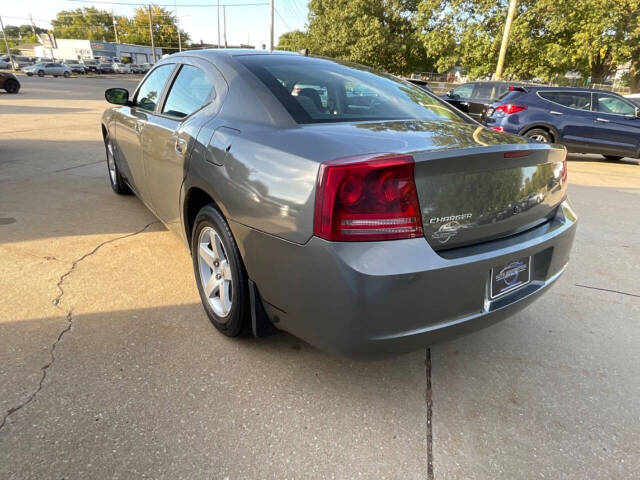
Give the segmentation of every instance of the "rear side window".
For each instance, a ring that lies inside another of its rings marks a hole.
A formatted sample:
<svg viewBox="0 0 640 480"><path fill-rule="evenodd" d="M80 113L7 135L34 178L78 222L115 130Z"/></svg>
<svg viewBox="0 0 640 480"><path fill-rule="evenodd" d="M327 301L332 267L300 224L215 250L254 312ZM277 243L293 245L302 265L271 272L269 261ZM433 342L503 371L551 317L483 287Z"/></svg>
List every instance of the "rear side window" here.
<svg viewBox="0 0 640 480"><path fill-rule="evenodd" d="M454 96L458 96L461 98L470 98L472 95L475 84L471 83L469 84L464 84L459 86L454 89L453 88L453 92Z"/></svg>
<svg viewBox="0 0 640 480"><path fill-rule="evenodd" d="M613 95L597 93L595 103L596 107L596 111L603 113L635 116L635 106L628 102L620 98Z"/></svg>
<svg viewBox="0 0 640 480"><path fill-rule="evenodd" d="M162 112L168 115L183 118L198 110L208 102L213 92L213 85L206 75L205 72L198 68L190 65L183 65L174 82L168 95Z"/></svg>
<svg viewBox="0 0 640 480"><path fill-rule="evenodd" d="M495 85L490 83L478 83L476 89L474 93L474 97L480 98L484 98L488 99L493 98L493 96Z"/></svg>
<svg viewBox="0 0 640 480"><path fill-rule="evenodd" d="M158 67L148 76L138 91L135 102L136 107L152 112L154 111L165 84L175 66L172 64L167 64Z"/></svg>
<svg viewBox="0 0 640 480"><path fill-rule="evenodd" d="M546 91L542 91L537 94L542 98L569 108L589 111L591 108L591 94L587 92L566 92Z"/></svg>
<svg viewBox="0 0 640 480"><path fill-rule="evenodd" d="M285 108L297 123L315 123L388 120L444 120L464 122L450 107L416 86L392 76L375 72L369 69L335 61L291 55L248 55L234 57L253 73L272 93Z"/></svg>

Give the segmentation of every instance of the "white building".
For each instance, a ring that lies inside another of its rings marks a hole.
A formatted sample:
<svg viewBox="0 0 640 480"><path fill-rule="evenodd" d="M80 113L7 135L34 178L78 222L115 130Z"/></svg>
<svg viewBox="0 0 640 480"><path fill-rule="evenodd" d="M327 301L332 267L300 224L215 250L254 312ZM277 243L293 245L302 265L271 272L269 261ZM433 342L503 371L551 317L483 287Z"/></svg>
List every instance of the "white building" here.
<svg viewBox="0 0 640 480"><path fill-rule="evenodd" d="M138 64L149 63L153 63L153 58L151 46L146 46L108 42L100 42L87 40L67 39L56 39L57 48L52 49L46 48L41 45L34 48L36 57L51 58L53 54L54 59L98 59L103 58L118 59L126 63L133 63ZM162 58L162 48L155 47L156 59Z"/></svg>

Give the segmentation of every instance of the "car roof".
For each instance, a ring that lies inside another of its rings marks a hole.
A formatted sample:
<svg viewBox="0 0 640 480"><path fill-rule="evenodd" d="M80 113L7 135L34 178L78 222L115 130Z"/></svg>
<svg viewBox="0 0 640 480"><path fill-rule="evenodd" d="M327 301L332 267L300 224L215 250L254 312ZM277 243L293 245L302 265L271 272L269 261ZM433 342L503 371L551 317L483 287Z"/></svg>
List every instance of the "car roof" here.
<svg viewBox="0 0 640 480"><path fill-rule="evenodd" d="M219 49L216 48L212 49L184 50L181 52L170 55L170 57L180 56L185 54L189 56L197 56L209 59L224 56L224 57L235 56L260 55L299 55L298 53L285 51L275 50L271 52L266 50L254 49L232 48L221 48Z"/></svg>
<svg viewBox="0 0 640 480"><path fill-rule="evenodd" d="M534 91L560 91L567 92L565 91L586 92L592 92L613 94L620 95L614 92L608 90L585 88L587 87L572 87L550 86L544 86L530 85L532 86L523 85L527 90Z"/></svg>

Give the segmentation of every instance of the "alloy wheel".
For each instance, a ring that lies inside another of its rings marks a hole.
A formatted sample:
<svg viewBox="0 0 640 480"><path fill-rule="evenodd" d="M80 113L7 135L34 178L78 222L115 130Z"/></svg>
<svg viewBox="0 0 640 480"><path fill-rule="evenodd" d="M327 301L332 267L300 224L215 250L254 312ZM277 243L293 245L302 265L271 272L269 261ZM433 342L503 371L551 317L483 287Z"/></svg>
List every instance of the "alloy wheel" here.
<svg viewBox="0 0 640 480"><path fill-rule="evenodd" d="M109 173L110 180L113 186L117 184L117 173L112 143L109 140L107 143L107 161Z"/></svg>
<svg viewBox="0 0 640 480"><path fill-rule="evenodd" d="M233 302L232 274L227 255L220 236L213 228L206 226L200 232L198 240L198 268L201 285L210 306L218 317L225 317L230 313Z"/></svg>
<svg viewBox="0 0 640 480"><path fill-rule="evenodd" d="M544 143L548 143L548 139L543 135L539 134L535 134L530 137L531 139Z"/></svg>

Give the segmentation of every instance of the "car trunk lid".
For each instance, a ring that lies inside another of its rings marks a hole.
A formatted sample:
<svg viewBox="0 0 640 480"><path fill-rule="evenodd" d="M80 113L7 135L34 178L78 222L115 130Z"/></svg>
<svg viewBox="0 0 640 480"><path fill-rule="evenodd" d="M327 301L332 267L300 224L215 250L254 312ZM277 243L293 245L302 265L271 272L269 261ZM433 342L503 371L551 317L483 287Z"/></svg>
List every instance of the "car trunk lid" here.
<svg viewBox="0 0 640 480"><path fill-rule="evenodd" d="M549 219L566 196L566 182L563 177L566 150L542 144L519 144L487 146L474 149L452 150L444 152L414 152L415 168L415 178L422 217L424 234L427 241L435 250L447 249L491 240L511 235L532 228Z"/></svg>

